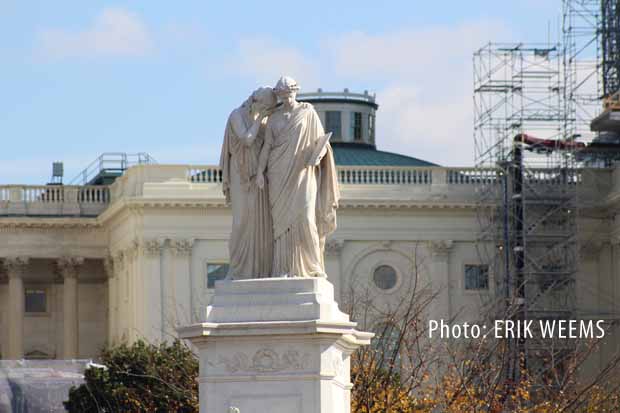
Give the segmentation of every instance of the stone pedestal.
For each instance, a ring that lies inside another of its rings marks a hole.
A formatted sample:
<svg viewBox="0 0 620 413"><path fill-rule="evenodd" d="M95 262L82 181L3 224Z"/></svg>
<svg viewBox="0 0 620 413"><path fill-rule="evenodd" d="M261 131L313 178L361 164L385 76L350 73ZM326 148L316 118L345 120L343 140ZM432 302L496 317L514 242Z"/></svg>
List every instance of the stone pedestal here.
<svg viewBox="0 0 620 413"><path fill-rule="evenodd" d="M212 304L207 309L207 322L179 328L180 336L191 341L200 352L200 413L219 413L235 412L244 413L346 413L350 411L350 354L360 346L369 344L372 334L355 330L355 323L349 321L349 317L338 309L332 284L324 278L270 278L262 279L217 282Z"/></svg>

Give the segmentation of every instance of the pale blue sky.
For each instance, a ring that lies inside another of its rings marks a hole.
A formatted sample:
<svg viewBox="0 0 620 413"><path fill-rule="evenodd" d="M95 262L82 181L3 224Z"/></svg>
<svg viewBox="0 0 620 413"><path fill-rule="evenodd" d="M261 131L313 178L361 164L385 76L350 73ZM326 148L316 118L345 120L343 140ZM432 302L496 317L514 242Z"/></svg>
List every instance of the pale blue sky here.
<svg viewBox="0 0 620 413"><path fill-rule="evenodd" d="M471 165L473 156L471 122L471 57L473 50L489 41L546 41L550 23L552 33L557 34L561 0L385 1L191 1L34 1L0 0L0 184L38 184L48 182L53 160L64 160L67 181L103 152L148 152L161 163L216 164L226 117L257 85L273 85L281 73L294 76L305 90L325 89L375 92L380 106L377 121L377 147L448 165Z"/></svg>

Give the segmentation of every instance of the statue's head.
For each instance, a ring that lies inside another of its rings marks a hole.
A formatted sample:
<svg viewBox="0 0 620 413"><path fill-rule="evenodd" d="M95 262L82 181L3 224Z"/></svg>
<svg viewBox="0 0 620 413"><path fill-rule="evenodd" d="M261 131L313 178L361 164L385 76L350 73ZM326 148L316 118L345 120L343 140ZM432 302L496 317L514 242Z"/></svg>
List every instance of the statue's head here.
<svg viewBox="0 0 620 413"><path fill-rule="evenodd" d="M252 112L257 113L262 112L268 109L275 107L277 103L277 99L273 89L269 87L260 87L254 91L250 97L251 107Z"/></svg>
<svg viewBox="0 0 620 413"><path fill-rule="evenodd" d="M274 89L275 93L279 99L285 102L289 102L294 101L297 93L300 89L296 81L292 78L288 76L282 76L278 81Z"/></svg>

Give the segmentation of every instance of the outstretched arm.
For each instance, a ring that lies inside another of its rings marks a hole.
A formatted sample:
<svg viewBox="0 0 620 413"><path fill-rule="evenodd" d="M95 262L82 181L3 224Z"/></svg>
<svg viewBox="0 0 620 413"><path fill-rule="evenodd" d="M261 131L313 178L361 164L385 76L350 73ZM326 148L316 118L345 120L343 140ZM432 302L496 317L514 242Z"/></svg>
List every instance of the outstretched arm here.
<svg viewBox="0 0 620 413"><path fill-rule="evenodd" d="M267 125L264 138L264 142L259 155L259 158L257 174L257 184L261 190L264 186L264 174L273 142L273 135L270 123L268 121Z"/></svg>

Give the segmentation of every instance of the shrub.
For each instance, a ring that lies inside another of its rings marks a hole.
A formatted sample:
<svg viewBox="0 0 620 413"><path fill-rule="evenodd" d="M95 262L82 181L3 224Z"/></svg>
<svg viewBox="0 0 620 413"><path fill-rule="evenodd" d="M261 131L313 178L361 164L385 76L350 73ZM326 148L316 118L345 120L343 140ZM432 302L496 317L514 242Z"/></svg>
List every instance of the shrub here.
<svg viewBox="0 0 620 413"><path fill-rule="evenodd" d="M69 400L63 403L68 412L112 412L116 413L131 412L199 412L197 379L198 373L198 361L189 349L179 341L169 344L153 345L139 341L131 345L123 345L104 349L101 355L101 363L107 368L88 368L85 373L85 383L70 390Z"/></svg>

